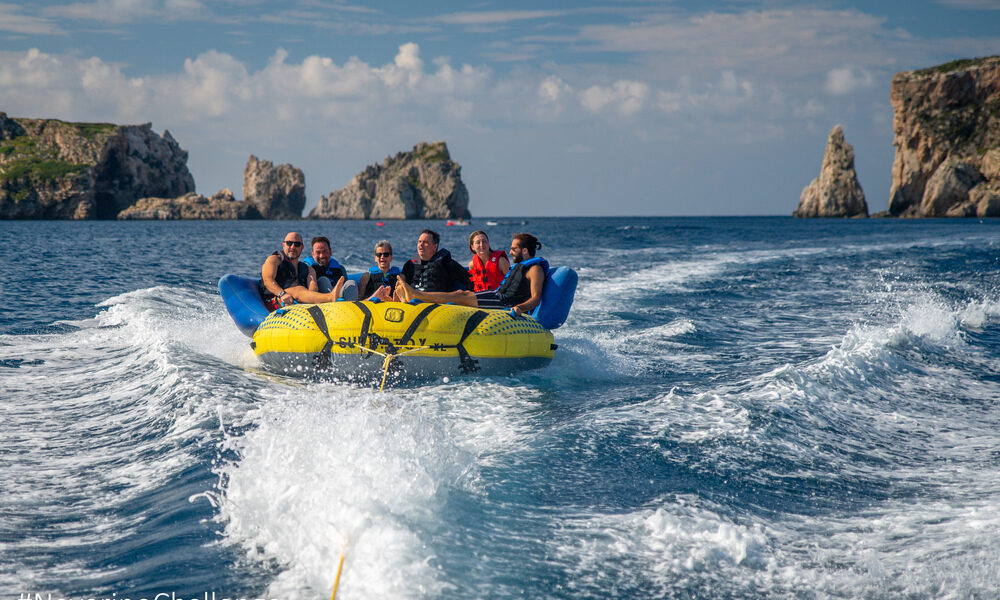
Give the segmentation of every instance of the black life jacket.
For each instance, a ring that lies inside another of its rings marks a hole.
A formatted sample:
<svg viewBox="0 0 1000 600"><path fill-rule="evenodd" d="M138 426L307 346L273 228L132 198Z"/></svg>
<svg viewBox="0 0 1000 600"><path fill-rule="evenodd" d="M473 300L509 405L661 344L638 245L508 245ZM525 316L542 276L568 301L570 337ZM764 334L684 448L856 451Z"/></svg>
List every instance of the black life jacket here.
<svg viewBox="0 0 1000 600"><path fill-rule="evenodd" d="M360 298L363 299L369 298L380 286L389 286L391 291L395 289L397 277L401 272L399 267L392 266L387 274L383 273L378 266L374 266L369 269L369 279L365 289L361 293Z"/></svg>
<svg viewBox="0 0 1000 600"><path fill-rule="evenodd" d="M513 265L500 285L496 290L507 305L514 306L528 300L531 296L530 280L525 276L530 267L537 264L543 268L543 277L548 274L549 267L548 263L543 257L534 257Z"/></svg>
<svg viewBox="0 0 1000 600"><path fill-rule="evenodd" d="M294 270L292 265L283 255L276 251L271 255L281 256L282 260L277 269L275 276L276 283L283 289L297 285L308 287L308 280L309 266L300 260L297 264L297 272ZM274 296L264 285L263 279L259 279L258 285L261 296L265 299Z"/></svg>
<svg viewBox="0 0 1000 600"><path fill-rule="evenodd" d="M438 292L451 291L454 286L454 282L448 268L451 259L450 252L446 249L439 249L430 260L425 262L420 259L418 254L410 262L413 269L413 281L408 283L417 290L428 292Z"/></svg>

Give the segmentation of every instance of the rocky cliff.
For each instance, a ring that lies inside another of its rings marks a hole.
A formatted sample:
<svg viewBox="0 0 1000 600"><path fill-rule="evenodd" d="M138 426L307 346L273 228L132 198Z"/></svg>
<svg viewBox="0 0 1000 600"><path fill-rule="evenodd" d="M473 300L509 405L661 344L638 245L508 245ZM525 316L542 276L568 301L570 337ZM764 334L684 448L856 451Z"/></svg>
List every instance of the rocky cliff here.
<svg viewBox="0 0 1000 600"><path fill-rule="evenodd" d="M891 101L894 111L894 145L896 152L892 172L889 211L892 216L923 217L1000 216L1000 56L982 59L962 60L928 69L897 73L892 80Z"/></svg>
<svg viewBox="0 0 1000 600"><path fill-rule="evenodd" d="M471 218L468 208L468 192L461 178L461 167L450 158L446 142L419 143L409 152L401 152L392 157L387 157L381 165L371 165L353 177L346 187L322 197L319 203L309 214L309 218L326 219L398 219Z"/></svg>
<svg viewBox="0 0 1000 600"><path fill-rule="evenodd" d="M260 160L251 154L245 167L243 188L244 200L255 207L265 219L300 219L305 205L305 179L302 170L288 164L274 166L270 161Z"/></svg>
<svg viewBox="0 0 1000 600"><path fill-rule="evenodd" d="M194 190L194 180L187 167L187 154L165 130L162 136L153 133L150 124L121 126L103 123L72 123L51 119L10 118L0 111L0 219L112 219L140 198L150 196L176 197Z"/></svg>
<svg viewBox="0 0 1000 600"><path fill-rule="evenodd" d="M177 198L142 198L133 205L119 213L117 217L120 220L177 220L186 219L209 220L244 219L261 219L262 217L256 207L246 202L236 200L231 190L225 189L218 192L210 198L192 192Z"/></svg>
<svg viewBox="0 0 1000 600"><path fill-rule="evenodd" d="M868 217L868 209L863 191L858 181L854 166L854 152L852 146L846 142L841 126L837 125L830 132L819 176L803 189L797 210L792 215L796 217Z"/></svg>

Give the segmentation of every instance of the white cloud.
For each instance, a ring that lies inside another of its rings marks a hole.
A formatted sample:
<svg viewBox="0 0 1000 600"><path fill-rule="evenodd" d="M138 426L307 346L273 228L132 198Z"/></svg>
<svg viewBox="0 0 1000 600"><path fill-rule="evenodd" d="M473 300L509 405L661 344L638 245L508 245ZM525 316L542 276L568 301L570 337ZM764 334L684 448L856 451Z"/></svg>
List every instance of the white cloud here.
<svg viewBox="0 0 1000 600"><path fill-rule="evenodd" d="M626 116L634 114L643 108L649 93L649 86L645 82L626 80L619 80L609 87L597 85L591 86L584 90L580 95L580 104L592 112L599 112L608 107L612 107L619 113Z"/></svg>
<svg viewBox="0 0 1000 600"><path fill-rule="evenodd" d="M516 21L558 17L565 15L566 11L538 10L516 10L512 11L497 11L465 12L443 15L432 19L447 24L462 25L493 25L504 24Z"/></svg>
<svg viewBox="0 0 1000 600"><path fill-rule="evenodd" d="M670 77L701 71L715 72L733 70L753 75L792 79L801 78L832 67L837 62L873 66L885 66L893 60L883 51L887 42L905 39L905 33L885 30L886 19L852 10L836 11L813 9L794 9L726 13L710 12L686 17L664 14L625 24L602 24L581 27L578 42L586 49L615 52L636 53L642 57L648 72Z"/></svg>
<svg viewBox="0 0 1000 600"><path fill-rule="evenodd" d="M548 76L538 85L538 97L543 103L550 104L560 101L563 97L572 92L572 88L565 83L562 79L556 76Z"/></svg>
<svg viewBox="0 0 1000 600"><path fill-rule="evenodd" d="M160 19L170 21L206 16L210 13L204 3L198 0L95 0L90 2L81 2L49 7L45 9L46 13L55 16L76 19L92 20L109 23L125 23L142 20Z"/></svg>
<svg viewBox="0 0 1000 600"><path fill-rule="evenodd" d="M22 15L23 7L16 5L4 3L0 3L0 31L29 35L48 35L65 33L59 26L47 19L35 16Z"/></svg>
<svg viewBox="0 0 1000 600"><path fill-rule="evenodd" d="M852 93L860 89L871 88L874 84L874 75L869 71L860 67L850 66L844 66L829 70L826 75L826 89L831 93L837 95L844 95Z"/></svg>

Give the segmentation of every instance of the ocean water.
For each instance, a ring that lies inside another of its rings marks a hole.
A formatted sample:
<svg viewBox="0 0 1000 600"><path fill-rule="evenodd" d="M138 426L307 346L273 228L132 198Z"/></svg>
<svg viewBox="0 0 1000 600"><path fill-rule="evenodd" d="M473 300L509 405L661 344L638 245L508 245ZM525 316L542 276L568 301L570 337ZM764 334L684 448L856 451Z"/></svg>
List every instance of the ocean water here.
<svg viewBox="0 0 1000 600"><path fill-rule="evenodd" d="M503 378L462 377L386 390L276 376L262 370L225 311L215 285L224 272L252 274L289 228L333 238L334 255L352 271L366 267L375 240L391 239L401 265L424 226L437 227L459 260L467 260L467 229L434 223L274 222L1 222L3 309L0 318L0 583L4 597L173 597L326 598L343 558L338 598L997 598L1000 581L1000 220L796 220L789 218L530 218L487 226L495 247L506 248L510 234L524 229L539 235L550 262L574 267L580 276L575 305L565 326L555 332L559 350L548 368Z"/></svg>

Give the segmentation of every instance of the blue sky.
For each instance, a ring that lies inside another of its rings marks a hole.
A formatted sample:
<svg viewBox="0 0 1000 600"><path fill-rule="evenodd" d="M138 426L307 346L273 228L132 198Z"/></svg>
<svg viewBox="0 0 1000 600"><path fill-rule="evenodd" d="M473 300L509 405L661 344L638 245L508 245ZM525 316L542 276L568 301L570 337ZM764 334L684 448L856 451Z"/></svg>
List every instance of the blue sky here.
<svg viewBox="0 0 1000 600"><path fill-rule="evenodd" d="M889 88L893 73L959 59L1000 54L1000 0L757 2L742 1L404 2L359 3L316 0L96 0L7 3L0 0L0 110L15 116L153 124L154 131L168 130L187 151L199 192L209 195L226 186L241 196L242 170L250 154L305 171L308 209L364 168L421 141L445 140L463 170L473 216L614 215L788 215L796 207L800 192L818 173L828 132L839 123L855 150L858 175L872 212L887 208L893 154Z"/></svg>

